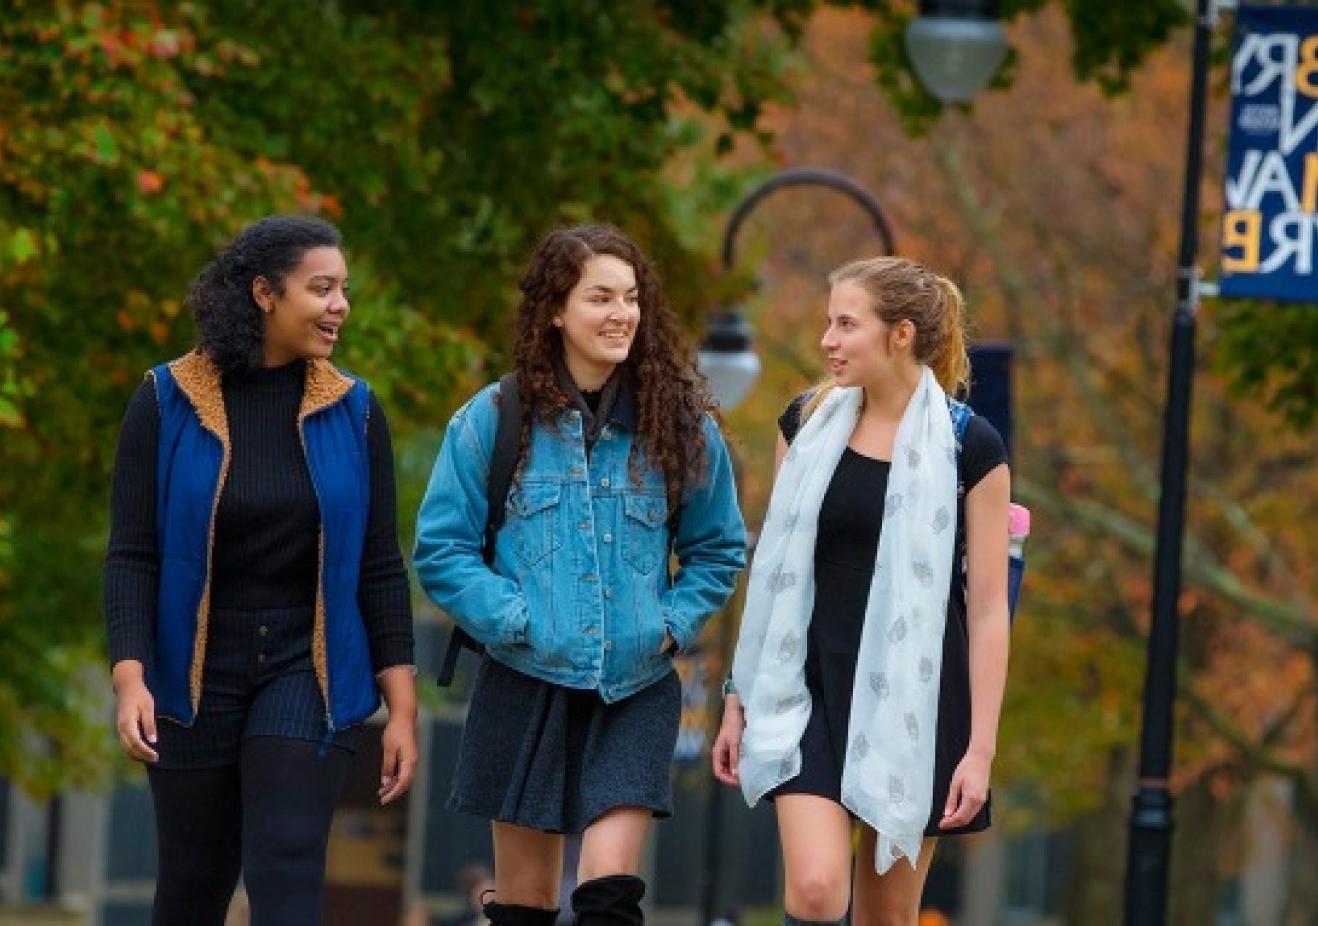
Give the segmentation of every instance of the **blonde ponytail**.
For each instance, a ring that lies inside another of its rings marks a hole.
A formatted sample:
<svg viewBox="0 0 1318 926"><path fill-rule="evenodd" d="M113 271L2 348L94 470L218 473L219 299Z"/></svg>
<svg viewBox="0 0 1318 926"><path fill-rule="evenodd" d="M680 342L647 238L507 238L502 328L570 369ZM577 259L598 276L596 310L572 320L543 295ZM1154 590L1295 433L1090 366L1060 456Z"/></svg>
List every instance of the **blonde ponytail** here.
<svg viewBox="0 0 1318 926"><path fill-rule="evenodd" d="M969 389L970 383L970 363L967 351L965 325L963 320L964 300L959 288L950 280L940 275L934 275L935 284L940 294L941 306L938 341L925 361L933 371L939 383L948 395L955 397Z"/></svg>

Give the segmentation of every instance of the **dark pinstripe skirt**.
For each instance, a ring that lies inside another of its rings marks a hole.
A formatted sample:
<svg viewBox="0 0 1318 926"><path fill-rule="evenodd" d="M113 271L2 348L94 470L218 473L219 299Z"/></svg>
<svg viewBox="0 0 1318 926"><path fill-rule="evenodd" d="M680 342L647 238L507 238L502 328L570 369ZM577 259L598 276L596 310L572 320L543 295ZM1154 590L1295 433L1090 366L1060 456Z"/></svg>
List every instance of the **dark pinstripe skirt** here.
<svg viewBox="0 0 1318 926"><path fill-rule="evenodd" d="M221 767L239 762L242 740L259 735L318 741L324 740L327 732L326 711L311 655L314 609L308 608L214 609L210 615L200 708L195 724L189 728L164 719L158 726L158 767L181 769ZM336 731L329 743L355 752L360 725Z"/></svg>

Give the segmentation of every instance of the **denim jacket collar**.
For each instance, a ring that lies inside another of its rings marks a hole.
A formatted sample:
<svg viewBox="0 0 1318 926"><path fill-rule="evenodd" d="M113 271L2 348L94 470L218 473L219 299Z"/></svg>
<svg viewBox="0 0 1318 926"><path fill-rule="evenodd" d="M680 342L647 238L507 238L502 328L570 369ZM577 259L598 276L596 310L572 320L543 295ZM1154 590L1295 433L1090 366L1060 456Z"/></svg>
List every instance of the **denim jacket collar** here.
<svg viewBox="0 0 1318 926"><path fill-rule="evenodd" d="M634 433L636 428L635 387L631 369L625 365L618 367L614 374L617 378L617 393L607 410L606 419ZM585 401L579 399L579 390L562 361L556 359L555 372L560 384L565 391L576 400L574 405Z"/></svg>

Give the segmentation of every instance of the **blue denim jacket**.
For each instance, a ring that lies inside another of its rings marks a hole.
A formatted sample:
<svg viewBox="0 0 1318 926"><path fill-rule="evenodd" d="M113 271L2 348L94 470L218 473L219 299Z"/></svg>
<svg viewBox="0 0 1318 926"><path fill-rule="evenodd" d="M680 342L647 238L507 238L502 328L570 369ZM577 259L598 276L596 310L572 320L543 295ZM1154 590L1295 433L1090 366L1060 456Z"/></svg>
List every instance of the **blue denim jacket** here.
<svg viewBox="0 0 1318 926"><path fill-rule="evenodd" d="M578 410L564 411L557 431L536 422L532 428L530 456L509 493L505 522L497 537L493 570L481 558L488 507L485 489L498 418L496 383L481 391L450 420L418 517L414 566L426 593L499 661L523 673L566 687L597 690L608 703L628 697L672 671L671 657L659 653L666 629L682 650L690 646L707 619L729 599L745 560L745 535L727 449L712 417L704 421L708 459L705 478L684 488L682 512L674 549L680 566L670 587L668 572L668 516L662 472L646 467L638 484L628 474L635 416L632 396L624 390L588 459Z"/></svg>

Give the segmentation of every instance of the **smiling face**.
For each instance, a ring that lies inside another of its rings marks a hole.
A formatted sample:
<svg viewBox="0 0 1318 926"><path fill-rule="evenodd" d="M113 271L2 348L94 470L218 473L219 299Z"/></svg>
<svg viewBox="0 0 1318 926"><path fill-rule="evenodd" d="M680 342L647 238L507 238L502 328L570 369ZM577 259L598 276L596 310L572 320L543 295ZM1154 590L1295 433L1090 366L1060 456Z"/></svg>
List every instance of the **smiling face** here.
<svg viewBox="0 0 1318 926"><path fill-rule="evenodd" d="M552 320L562 334L565 363L578 387L589 390L600 388L616 367L627 359L641 318L638 287L634 268L624 260L608 254L591 256L584 264L580 279L564 300L563 308Z"/></svg>
<svg viewBox="0 0 1318 926"><path fill-rule="evenodd" d="M839 386L872 386L883 382L914 363L912 352L914 326L905 320L890 324L880 318L873 305L872 297L860 285L844 281L836 284L831 291L828 309L829 324L820 343L828 357L830 373Z"/></svg>
<svg viewBox="0 0 1318 926"><path fill-rule="evenodd" d="M271 281L259 276L253 283L253 296L264 315L264 363L266 367L282 365L298 359L328 358L339 338L342 327L350 311L346 263L341 250L333 247L316 247L307 250L299 264L285 276L281 290L277 291Z"/></svg>

